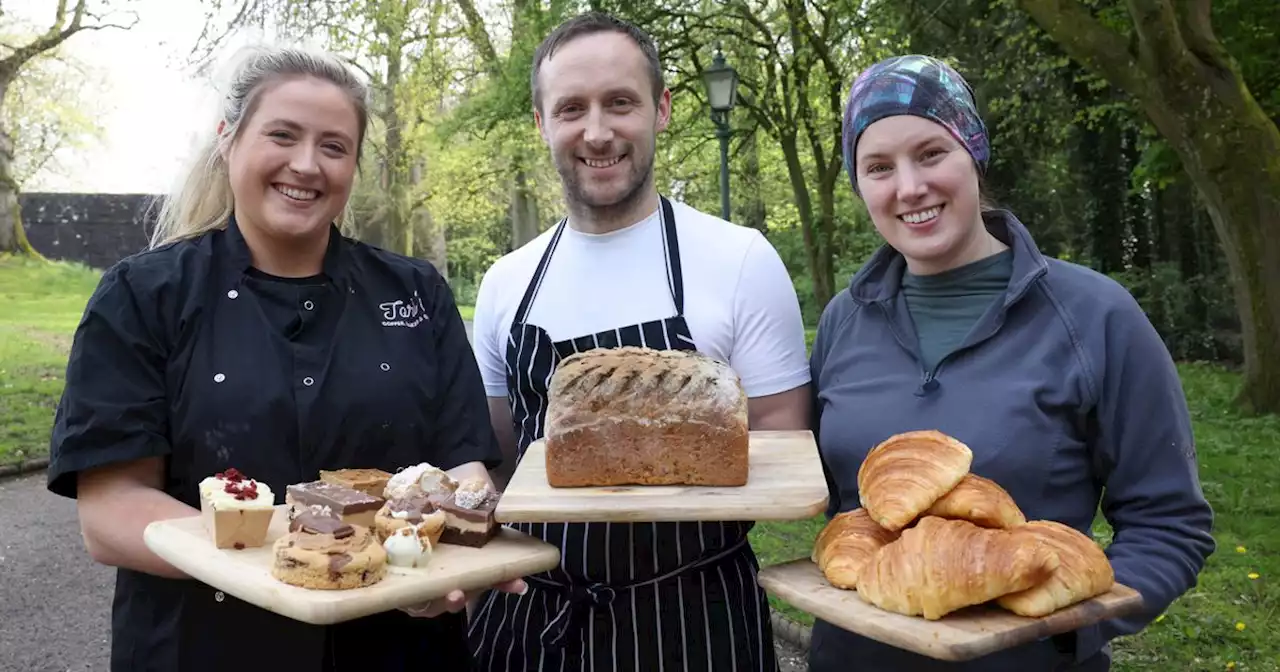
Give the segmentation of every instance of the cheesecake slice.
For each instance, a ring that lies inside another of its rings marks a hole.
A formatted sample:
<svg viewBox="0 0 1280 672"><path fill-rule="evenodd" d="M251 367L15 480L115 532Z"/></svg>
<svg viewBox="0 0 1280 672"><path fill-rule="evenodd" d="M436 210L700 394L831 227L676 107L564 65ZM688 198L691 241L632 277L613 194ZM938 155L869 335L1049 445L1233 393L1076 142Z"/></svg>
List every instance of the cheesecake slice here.
<svg viewBox="0 0 1280 672"><path fill-rule="evenodd" d="M223 549L231 548L240 549L263 546L274 511L274 495L267 484L249 478L232 468L206 478L200 482L199 489L202 518L216 548Z"/></svg>

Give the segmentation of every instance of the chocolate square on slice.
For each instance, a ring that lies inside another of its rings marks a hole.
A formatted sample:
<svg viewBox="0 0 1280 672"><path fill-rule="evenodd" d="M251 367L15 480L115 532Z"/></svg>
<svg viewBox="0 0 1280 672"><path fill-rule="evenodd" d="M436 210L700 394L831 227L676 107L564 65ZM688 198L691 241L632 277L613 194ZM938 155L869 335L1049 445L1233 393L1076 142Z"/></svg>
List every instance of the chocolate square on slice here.
<svg viewBox="0 0 1280 672"><path fill-rule="evenodd" d="M290 505L290 521L302 510L312 506L327 507L345 523L373 529L376 512L385 503L382 498L364 493L349 487L322 481L314 481L308 483L289 485L286 490L286 503Z"/></svg>
<svg viewBox="0 0 1280 672"><path fill-rule="evenodd" d="M465 482L439 504L446 517L445 527L440 541L444 543L474 547L482 547L497 534L499 526L494 519L494 512L500 498L500 494L487 487L481 480Z"/></svg>

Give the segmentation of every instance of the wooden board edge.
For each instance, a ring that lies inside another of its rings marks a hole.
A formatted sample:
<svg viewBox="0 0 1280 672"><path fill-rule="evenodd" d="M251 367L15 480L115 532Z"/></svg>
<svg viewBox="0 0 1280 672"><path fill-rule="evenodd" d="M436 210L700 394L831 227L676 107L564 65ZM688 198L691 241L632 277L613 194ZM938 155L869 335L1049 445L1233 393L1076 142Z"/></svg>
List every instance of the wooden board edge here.
<svg viewBox="0 0 1280 672"><path fill-rule="evenodd" d="M161 528L165 525L182 519L155 520L144 528L144 544L156 555L195 580L223 593L231 595L240 600L281 616L315 625L329 625L327 623L314 620L313 609L296 609L278 605L264 605L259 603L248 589L218 587L222 585L234 585L234 581L222 580L225 574L216 570L209 570L203 566L183 562L183 555L180 550L170 545L168 541L161 533ZM282 584L286 588L293 587Z"/></svg>
<svg viewBox="0 0 1280 672"><path fill-rule="evenodd" d="M825 492L821 497L807 502L783 505L763 505L759 508L745 509L751 515L711 516L697 513L698 509L686 507L673 508L668 511L661 511L655 515L636 515L635 509L598 507L599 502L583 500L582 506L550 509L531 504L526 506L508 503L505 507L501 498L494 514L495 520L502 524L527 523L597 523L602 522L625 523L672 522L770 522L806 520L824 512L829 504L829 496Z"/></svg>
<svg viewBox="0 0 1280 672"><path fill-rule="evenodd" d="M417 602L426 601L425 597L406 600L407 604L368 610L345 610L340 608L337 600L285 602L267 605L248 589L221 587L236 584L232 580L222 580L226 575L217 571L207 571L205 567L184 563L180 552L169 544L159 532L163 524L175 522L167 519L150 523L144 529L144 544L157 555L194 579L222 592L261 609L304 623L322 626L331 625L391 610ZM501 534L518 535L515 540L529 545L530 555L510 564L519 568L518 572L485 572L456 586L466 591L480 590L495 583L551 570L560 565L560 550L553 545L516 530L505 528ZM300 595L310 595L318 592L280 582L270 585L279 593L295 592ZM353 591L321 591L326 596L349 594Z"/></svg>
<svg viewBox="0 0 1280 672"><path fill-rule="evenodd" d="M905 647L885 642L875 635L879 627L869 627L862 623L840 623L827 619L835 627L924 656L947 662L964 662L1054 635L1089 626L1098 622L1122 617L1140 610L1144 604L1140 593L1128 585L1116 583L1112 590L1127 593L1118 606L1113 606L1105 616L1084 618L1080 624L1071 625L1076 613L1092 609L1093 600L1087 600L1065 608L1039 619L1026 619L1030 622L1039 621L1043 626L1022 629L1015 637L1006 637L1000 642L977 642L961 643L935 648L923 642L918 647ZM802 557L760 568L756 582L769 594L807 613L813 614L808 604L812 598L801 591L794 590L775 576L797 565L813 565L812 559ZM918 618L885 612L890 620L913 619Z"/></svg>

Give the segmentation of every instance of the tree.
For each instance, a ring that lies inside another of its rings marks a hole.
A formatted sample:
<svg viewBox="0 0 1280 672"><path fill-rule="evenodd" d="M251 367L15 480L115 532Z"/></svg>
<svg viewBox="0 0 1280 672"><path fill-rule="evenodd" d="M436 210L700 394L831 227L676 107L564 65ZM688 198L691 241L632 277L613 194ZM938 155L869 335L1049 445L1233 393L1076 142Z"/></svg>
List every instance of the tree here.
<svg viewBox="0 0 1280 672"><path fill-rule="evenodd" d="M67 150L81 149L103 138L103 130L96 120L90 96L86 95L100 79L87 64L54 51L34 59L10 88L3 106L3 125L13 139L14 151L10 169L14 183L23 190L32 188L32 182L39 182L40 176L61 174L65 169L60 156Z"/></svg>
<svg viewBox="0 0 1280 672"><path fill-rule="evenodd" d="M135 14L128 23L114 23L106 16L90 11L87 0L76 0L74 7L69 7L70 0L58 0L53 22L42 34L20 46L0 45L0 50L6 53L0 60L0 105L8 105L9 92L31 62L56 49L73 36L81 31L114 28L128 30L138 21ZM25 235L17 195L20 188L13 175L15 142L6 129L0 127L0 252L11 252L33 256L38 256ZM0 114L0 119L5 119L8 115Z"/></svg>
<svg viewBox="0 0 1280 672"><path fill-rule="evenodd" d="M1203 199L1227 257L1241 323L1245 366L1244 384L1238 401L1249 411L1280 413L1280 131L1251 94L1236 62L1219 41L1212 28L1210 0L1127 0L1126 34L1095 17L1079 0L1018 0L1021 7L1076 60L1134 98L1176 154Z"/></svg>

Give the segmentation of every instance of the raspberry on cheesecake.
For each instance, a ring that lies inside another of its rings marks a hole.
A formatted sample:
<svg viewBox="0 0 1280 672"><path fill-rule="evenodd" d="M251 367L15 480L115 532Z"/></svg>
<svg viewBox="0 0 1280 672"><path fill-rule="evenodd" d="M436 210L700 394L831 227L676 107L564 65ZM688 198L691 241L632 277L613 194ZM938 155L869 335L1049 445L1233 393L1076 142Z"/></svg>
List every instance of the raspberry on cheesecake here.
<svg viewBox="0 0 1280 672"><path fill-rule="evenodd" d="M263 546L274 511L274 495L267 484L249 478L232 468L201 480L199 487L202 517L216 548L230 548L241 549Z"/></svg>

